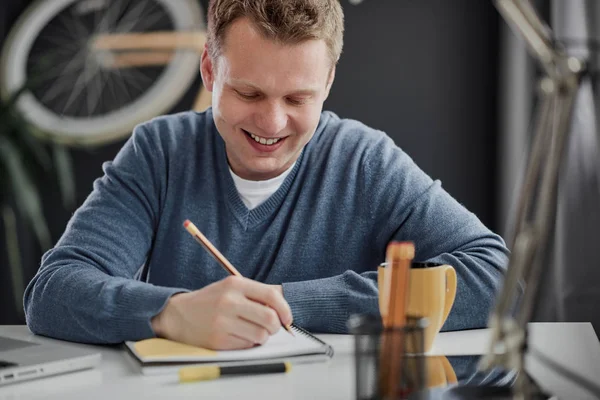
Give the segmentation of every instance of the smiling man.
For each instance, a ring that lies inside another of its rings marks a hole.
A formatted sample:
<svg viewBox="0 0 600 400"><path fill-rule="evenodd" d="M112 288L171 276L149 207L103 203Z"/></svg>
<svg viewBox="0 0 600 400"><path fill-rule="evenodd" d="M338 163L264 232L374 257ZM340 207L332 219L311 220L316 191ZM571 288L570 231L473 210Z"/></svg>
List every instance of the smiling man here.
<svg viewBox="0 0 600 400"><path fill-rule="evenodd" d="M137 127L114 161L104 164L104 176L95 182L93 192L74 215L57 245L43 256L41 268L25 292L27 324L33 332L68 340L96 343L115 343L158 336L217 349L246 348L262 342L290 321L316 332L345 332L347 318L354 313L378 313L376 267L383 260L390 240L410 240L416 244L416 260L450 264L457 270L459 281L456 302L444 329L484 327L507 260L505 243L421 170L386 134L322 109L333 82L342 47L343 15L339 0L213 0L208 8L209 35L200 66L204 83L213 96L213 107L203 113L188 112L156 118ZM181 226L189 218L246 278L229 276Z"/></svg>

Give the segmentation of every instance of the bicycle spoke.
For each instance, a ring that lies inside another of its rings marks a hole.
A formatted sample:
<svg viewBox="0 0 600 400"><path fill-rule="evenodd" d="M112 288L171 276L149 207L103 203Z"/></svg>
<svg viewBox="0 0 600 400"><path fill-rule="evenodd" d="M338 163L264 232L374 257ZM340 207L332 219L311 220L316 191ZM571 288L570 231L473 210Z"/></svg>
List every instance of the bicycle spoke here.
<svg viewBox="0 0 600 400"><path fill-rule="evenodd" d="M58 76L65 68L68 63L73 60L67 59L62 61L56 62L58 53L48 51L44 53L36 56L28 61L27 71L29 76L31 76L40 81L46 81L51 78Z"/></svg>
<svg viewBox="0 0 600 400"><path fill-rule="evenodd" d="M55 64L52 68L48 69L43 72L42 77L46 80L56 77L61 76L65 72L69 73L78 70L82 70L85 66L85 57L81 51L72 58L72 59L64 61L65 62Z"/></svg>
<svg viewBox="0 0 600 400"><path fill-rule="evenodd" d="M121 73L117 70L110 69L104 71L108 78L106 79L108 90L114 101L111 102L115 108L119 107L127 102L132 97L124 81ZM126 97L126 100L123 99Z"/></svg>
<svg viewBox="0 0 600 400"><path fill-rule="evenodd" d="M118 0L114 0L111 4L100 22L96 27L94 33L109 32L113 32L112 27L116 25L118 20L122 8L118 6L122 4L122 2Z"/></svg>
<svg viewBox="0 0 600 400"><path fill-rule="evenodd" d="M89 60L86 60L83 73L79 76L74 86L74 88L70 95L66 105L63 109L63 114L75 99L79 97L81 93L93 75L93 73L90 73Z"/></svg>
<svg viewBox="0 0 600 400"><path fill-rule="evenodd" d="M142 16L148 3L148 0L139 0L135 7L129 9L117 24L115 28L115 32L123 33L128 32L135 26Z"/></svg>
<svg viewBox="0 0 600 400"><path fill-rule="evenodd" d="M73 44L72 41L60 40L61 38L54 36L45 36L44 41L48 43L55 53L56 54L62 54L66 55L77 51L80 46Z"/></svg>
<svg viewBox="0 0 600 400"><path fill-rule="evenodd" d="M165 14L168 12L156 3L154 1L149 8L145 9L146 13L138 22L142 22L141 26L139 23L136 25L138 30L144 31L149 29L151 27L157 22L165 19Z"/></svg>
<svg viewBox="0 0 600 400"><path fill-rule="evenodd" d="M156 79L147 74L141 69L136 69L136 73L130 72L126 70L130 77L134 79L137 82L141 81L144 82L152 82Z"/></svg>
<svg viewBox="0 0 600 400"><path fill-rule="evenodd" d="M69 78L76 73L74 72L68 74L61 74L59 78L46 90L45 90L44 94L40 100L42 103L48 105L61 95L69 91L72 87L72 80L74 80Z"/></svg>
<svg viewBox="0 0 600 400"><path fill-rule="evenodd" d="M77 32L77 35L80 40L84 40L89 37L90 33L91 33L88 29L81 21L77 16L73 15L74 9L71 9L71 13L72 17L71 19L71 23Z"/></svg>
<svg viewBox="0 0 600 400"><path fill-rule="evenodd" d="M95 110L99 103L102 96L103 87L103 83L102 79L97 76L101 73L102 69L96 67L93 78L91 80L87 93L88 115L93 115Z"/></svg>
<svg viewBox="0 0 600 400"><path fill-rule="evenodd" d="M73 42L73 34L69 28L64 23L61 18L62 17L58 17L50 23L49 24L46 28L47 29L51 29L59 32L63 37L67 37L71 39L71 42Z"/></svg>
<svg viewBox="0 0 600 400"><path fill-rule="evenodd" d="M64 51L75 51L81 47L78 43L73 41L65 30L60 27L54 27L53 25L52 30L58 32L46 32L46 33L42 40L48 42L58 49Z"/></svg>
<svg viewBox="0 0 600 400"><path fill-rule="evenodd" d="M145 31L150 30L148 29L156 24L154 23L161 21L164 17L164 13L162 12L156 12L152 14L151 14L140 20L131 28L136 27L138 31Z"/></svg>
<svg viewBox="0 0 600 400"><path fill-rule="evenodd" d="M60 14L55 20L63 26L62 31L63 29L63 32L67 33L69 37L73 39L76 43L78 40L76 39L78 39L76 35L74 35L70 28L69 24L64 22L65 16L66 15ZM58 25L57 28L59 28Z"/></svg>
<svg viewBox="0 0 600 400"><path fill-rule="evenodd" d="M98 27L100 21L98 20L99 18L99 13L96 9L93 13L93 22L94 32L96 32L96 28Z"/></svg>
<svg viewBox="0 0 600 400"><path fill-rule="evenodd" d="M66 111L70 106L74 100L78 96L82 89L82 85L83 85L82 81L84 78L84 74L80 74L82 75L79 75L75 83L74 87L69 96L65 104L62 109L61 114L64 115Z"/></svg>
<svg viewBox="0 0 600 400"><path fill-rule="evenodd" d="M117 70L114 70L115 74L119 78L117 81L119 84L123 89L123 90L127 96L127 101L131 100L133 98L130 93L128 89L124 79L123 79L121 71L119 69L115 69Z"/></svg>
<svg viewBox="0 0 600 400"><path fill-rule="evenodd" d="M109 82L106 78L106 74L104 69L100 67L99 72L99 76L97 76L98 80L99 90L100 96L98 96L98 101L99 113L101 114L105 114L106 112L106 108L104 107L105 99L105 92Z"/></svg>
<svg viewBox="0 0 600 400"><path fill-rule="evenodd" d="M134 11L130 11L119 23L117 27L117 32L130 32L134 30L137 31L148 31L158 22L164 20L165 16L165 12L155 3L150 3L150 7L147 7L148 3L148 0L147 1L135 9L140 8L141 12L140 15L130 19L129 15Z"/></svg>
<svg viewBox="0 0 600 400"><path fill-rule="evenodd" d="M123 69L125 70L121 70L121 75L126 78L129 83L136 89L143 92L145 88L144 86L140 86L137 84L141 81L145 83L154 81L153 79L146 74L140 70L136 70L135 73L128 69Z"/></svg>
<svg viewBox="0 0 600 400"><path fill-rule="evenodd" d="M119 101L120 101L118 96L116 92L115 85L111 78L112 72L110 71L106 72L104 71L102 72L106 74L106 80L109 92L112 96L113 100L115 100L111 103L116 106L120 104Z"/></svg>

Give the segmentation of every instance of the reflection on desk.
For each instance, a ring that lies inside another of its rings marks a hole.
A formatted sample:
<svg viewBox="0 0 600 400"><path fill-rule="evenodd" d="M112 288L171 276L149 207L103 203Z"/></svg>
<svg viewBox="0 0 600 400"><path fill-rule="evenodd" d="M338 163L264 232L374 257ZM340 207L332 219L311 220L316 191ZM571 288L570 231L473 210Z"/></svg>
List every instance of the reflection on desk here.
<svg viewBox="0 0 600 400"><path fill-rule="evenodd" d="M516 378L516 373L513 371L507 371L500 368L496 368L486 372L477 370L477 366L481 356L450 356L448 359L454 370L457 376L459 386L497 386L508 387L512 385Z"/></svg>
<svg viewBox="0 0 600 400"><path fill-rule="evenodd" d="M479 398L504 400L511 398L511 387L515 383L517 375L514 371L506 371L498 368L490 371L478 371L478 365L481 355L456 356L430 355L424 357L410 354L404 364L403 377L397 378L404 383L398 386L399 398L406 398L410 400L451 399L468 399ZM375 377L373 368L359 368L357 363L356 390L358 400L376 400L387 396L382 396L381 381Z"/></svg>
<svg viewBox="0 0 600 400"><path fill-rule="evenodd" d="M511 399L511 388L516 379L517 374L513 371L496 368L489 371L479 371L477 367L479 362L480 356L449 356L447 358L455 373L457 378L457 383L430 389L425 397L428 399L451 399L462 400L479 398L494 399Z"/></svg>
<svg viewBox="0 0 600 400"><path fill-rule="evenodd" d="M331 362L293 366L291 373L257 377L244 377L189 384L179 384L162 379L144 377L129 363L126 354L119 346L89 346L78 344L71 345L102 351L102 363L97 369L7 386L0 389L0 400L9 400L39 398L54 400L66 400L173 399L227 399L262 400L280 397L284 392L286 400L347 400L355 399L354 380L354 347L352 337L345 335L318 335L322 340L334 346L335 354ZM563 366L589 380L596 381L600 374L600 344L590 323L530 323L530 345ZM486 329L460 332L446 332L439 334L434 345L439 354L445 354L455 372L457 383L431 390L429 399L466 399L454 393L455 389L468 387L472 383L487 383L500 386L516 377L496 371L489 374L476 372L477 356L473 353L484 351L490 334ZM593 395L532 358L527 360L526 367L531 375L548 392L562 399L596 399ZM0 334L22 340L47 341L51 339L32 335L25 326L0 326Z"/></svg>

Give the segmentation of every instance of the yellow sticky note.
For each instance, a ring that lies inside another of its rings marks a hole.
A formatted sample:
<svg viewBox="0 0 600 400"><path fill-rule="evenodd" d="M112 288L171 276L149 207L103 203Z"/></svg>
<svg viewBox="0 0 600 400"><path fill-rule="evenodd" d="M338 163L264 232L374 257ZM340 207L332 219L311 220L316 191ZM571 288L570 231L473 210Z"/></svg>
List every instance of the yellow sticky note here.
<svg viewBox="0 0 600 400"><path fill-rule="evenodd" d="M212 356L218 354L215 351L203 348L197 347L160 338L153 338L140 341L134 344L134 348L139 355L143 357L162 357L185 356Z"/></svg>

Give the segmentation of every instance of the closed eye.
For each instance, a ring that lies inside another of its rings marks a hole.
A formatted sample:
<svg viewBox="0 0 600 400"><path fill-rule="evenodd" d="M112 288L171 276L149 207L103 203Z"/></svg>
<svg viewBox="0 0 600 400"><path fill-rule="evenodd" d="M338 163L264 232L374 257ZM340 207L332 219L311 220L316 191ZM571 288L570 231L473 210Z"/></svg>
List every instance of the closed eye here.
<svg viewBox="0 0 600 400"><path fill-rule="evenodd" d="M254 93L248 93L242 92L235 90L237 91L235 91L237 95L246 100L252 100L256 99L260 97L258 94Z"/></svg>
<svg viewBox="0 0 600 400"><path fill-rule="evenodd" d="M307 99L305 98L288 98L286 99L289 104L297 106L304 105L307 101Z"/></svg>

